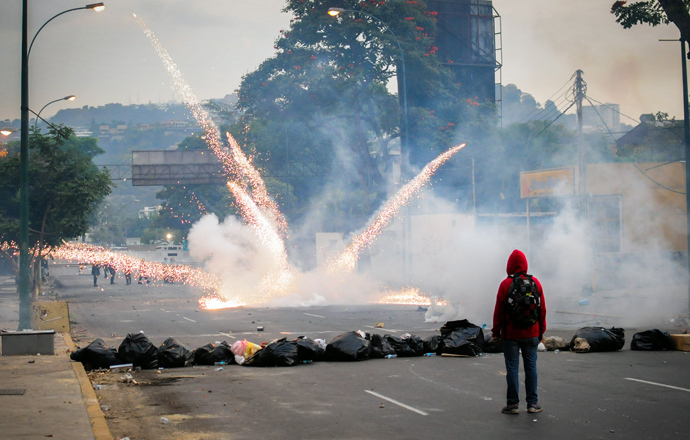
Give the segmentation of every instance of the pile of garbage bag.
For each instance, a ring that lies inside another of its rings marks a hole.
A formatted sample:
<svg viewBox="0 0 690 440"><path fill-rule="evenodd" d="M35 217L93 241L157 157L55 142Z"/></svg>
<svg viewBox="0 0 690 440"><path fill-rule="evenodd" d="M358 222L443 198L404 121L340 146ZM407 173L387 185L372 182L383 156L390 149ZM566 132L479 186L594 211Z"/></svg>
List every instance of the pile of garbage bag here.
<svg viewBox="0 0 690 440"><path fill-rule="evenodd" d="M142 369L179 368L194 365L221 365L235 363L239 365L258 367L293 366L299 364L324 361L339 362L349 362L385 358L422 356L426 354L447 354L473 356L481 354L485 343L482 329L466 320L448 322L442 327L440 335L433 335L423 339L419 336L407 333L400 336L372 334L361 331L349 331L336 336L328 343L322 339L313 339L303 336L291 341L282 338L259 345L246 340L236 341L229 346L226 342L206 344L194 350L189 350L172 337L166 339L158 348L141 332L128 334L117 349L110 347L101 339L96 339L85 348L81 348L70 355L72 360L82 362L87 369L108 368L114 365L128 364Z"/></svg>
<svg viewBox="0 0 690 440"><path fill-rule="evenodd" d="M285 367L321 361L340 362L354 362L374 359L431 355L460 356L480 356L486 353L502 353L502 341L485 336L483 329L467 320L447 321L440 329L440 334L423 338L407 333L400 336L372 334L359 330L346 332L336 336L328 343L322 339L312 339L302 336L290 341L284 338L258 344L245 340L235 341L230 345L225 342L206 344L194 350L189 350L173 338L168 338L157 348L142 332L128 334L117 349L108 345L100 338L72 353L70 359L83 363L86 369L110 368L115 365L127 364L144 369L167 368L179 368L194 365L216 365L235 364L253 367ZM565 338L545 336L542 341L544 351L571 350L579 353L617 351L622 349L625 343L625 331L621 328L584 327L577 330L569 342ZM654 329L634 334L631 346L632 350L665 350L674 349L669 333Z"/></svg>

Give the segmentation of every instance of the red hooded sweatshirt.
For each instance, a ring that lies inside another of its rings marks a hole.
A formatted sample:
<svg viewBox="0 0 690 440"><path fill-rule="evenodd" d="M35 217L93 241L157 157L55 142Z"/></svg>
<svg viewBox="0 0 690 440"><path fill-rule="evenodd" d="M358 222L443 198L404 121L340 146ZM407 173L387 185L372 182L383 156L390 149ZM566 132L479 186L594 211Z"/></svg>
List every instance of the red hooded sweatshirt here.
<svg viewBox="0 0 690 440"><path fill-rule="evenodd" d="M546 329L546 309L544 296L542 286L537 278L533 277L535 283L541 296L540 311L540 316L539 321L532 326L527 328L518 327L514 325L508 317L506 307L510 285L511 285L513 280L510 275L522 273L527 273L528 267L528 263L525 254L519 250L514 250L508 259L506 272L509 276L504 280L500 284L497 295L493 318L493 325L492 332L493 336L503 339L522 339L526 338L539 337L540 341Z"/></svg>

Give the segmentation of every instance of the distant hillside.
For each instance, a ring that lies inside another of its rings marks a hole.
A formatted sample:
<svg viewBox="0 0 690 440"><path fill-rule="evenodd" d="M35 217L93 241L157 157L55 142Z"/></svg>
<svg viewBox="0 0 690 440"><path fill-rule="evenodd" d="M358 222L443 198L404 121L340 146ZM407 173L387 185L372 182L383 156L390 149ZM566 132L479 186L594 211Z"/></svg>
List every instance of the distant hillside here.
<svg viewBox="0 0 690 440"><path fill-rule="evenodd" d="M50 121L54 123L61 123L73 127L90 127L92 123L98 124L122 123L128 125L151 124L174 120L182 121L194 118L186 107L180 103L161 106L152 104L142 105L125 105L115 103L97 107L84 106L80 109L61 109Z"/></svg>

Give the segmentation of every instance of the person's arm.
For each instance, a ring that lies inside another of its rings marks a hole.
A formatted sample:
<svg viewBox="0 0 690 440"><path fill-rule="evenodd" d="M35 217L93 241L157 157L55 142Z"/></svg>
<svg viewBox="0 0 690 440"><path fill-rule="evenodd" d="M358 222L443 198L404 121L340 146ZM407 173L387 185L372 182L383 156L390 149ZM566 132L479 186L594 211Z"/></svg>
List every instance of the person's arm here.
<svg viewBox="0 0 690 440"><path fill-rule="evenodd" d="M496 302L495 304L493 317L492 338L496 339L505 337L504 333L505 325L505 299L502 294L502 283L499 287L496 297Z"/></svg>

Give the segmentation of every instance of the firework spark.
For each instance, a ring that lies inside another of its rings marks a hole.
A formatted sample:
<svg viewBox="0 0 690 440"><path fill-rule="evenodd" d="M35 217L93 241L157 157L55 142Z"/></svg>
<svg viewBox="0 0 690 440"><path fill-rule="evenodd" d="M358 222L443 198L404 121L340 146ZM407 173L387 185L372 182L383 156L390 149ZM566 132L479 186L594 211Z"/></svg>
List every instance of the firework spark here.
<svg viewBox="0 0 690 440"><path fill-rule="evenodd" d="M420 292L418 288L414 287L408 287L398 292L390 293L379 300L378 303L383 304L411 305L428 306L432 304L432 299L428 296ZM447 305L446 301L439 299L433 301L437 305Z"/></svg>
<svg viewBox="0 0 690 440"><path fill-rule="evenodd" d="M265 186L265 184L259 173L246 156L241 149L238 143L230 133L226 133L230 150L239 170L241 170L243 175L248 181L252 190L252 199L260 206L268 210L279 230L287 238L287 223L284 217L280 212L277 205L270 197Z"/></svg>
<svg viewBox="0 0 690 440"><path fill-rule="evenodd" d="M215 293L220 289L221 283L219 278L201 269L179 264L165 264L138 259L119 252L112 252L98 246L79 244L66 243L61 246L49 250L48 254L51 258L90 264L97 264L103 266L111 266L118 272L130 273L134 276L139 276L155 282L178 282L201 288L210 293Z"/></svg>
<svg viewBox="0 0 690 440"><path fill-rule="evenodd" d="M201 308L208 310L214 310L221 309L242 307L246 305L244 302L238 299L227 299L222 296L218 295L209 295L201 298L198 301Z"/></svg>
<svg viewBox="0 0 690 440"><path fill-rule="evenodd" d="M172 59L153 33L140 18L134 15L141 28L149 39L163 62L173 82L173 89L180 93L185 103L206 133L206 142L221 161L226 176L230 179L228 186L235 198L242 214L247 223L254 228L255 234L269 250L274 258L275 267L261 282L260 288L266 295L270 293L285 293L292 278L292 271L287 262L284 242L277 228L287 237L287 223L277 205L269 196L262 178L242 151L239 145L230 133L226 133L230 149L223 147L218 130L206 110L200 105L196 96ZM251 190L251 197L244 187L240 182L248 184Z"/></svg>
<svg viewBox="0 0 690 440"><path fill-rule="evenodd" d="M243 216L249 224L254 226L253 230L256 236L259 240L270 253L273 260L272 268L269 272L263 279L260 284L261 291L265 292L263 302L268 299L265 295L272 294L283 295L288 293L289 287L293 279L293 272L288 263L284 242L278 234L269 220L262 214L260 209L246 193L234 182L228 182L228 187L235 197L238 206Z"/></svg>
<svg viewBox="0 0 690 440"><path fill-rule="evenodd" d="M155 35L138 16L134 15L138 23L154 47L172 80L174 90L181 95L185 104L190 110L195 118L206 133L205 139L207 144L220 160L223 166L225 175L231 180L248 182L251 188L252 197L257 204L269 212L284 234L287 230L287 224L284 217L273 200L269 196L262 178L243 153L236 141L230 133L226 133L230 146L230 152L222 144L221 137L217 127L206 110L202 107L193 91L175 63L160 43Z"/></svg>
<svg viewBox="0 0 690 440"><path fill-rule="evenodd" d="M327 272L334 273L351 272L355 267L357 261L362 250L369 246L377 237L401 208L423 185L429 181L438 168L467 144L463 143L454 147L443 153L426 165L422 171L411 181L407 184L391 199L383 206L371 224L367 227L365 231L353 239L352 242L339 256L332 260L327 268Z"/></svg>

